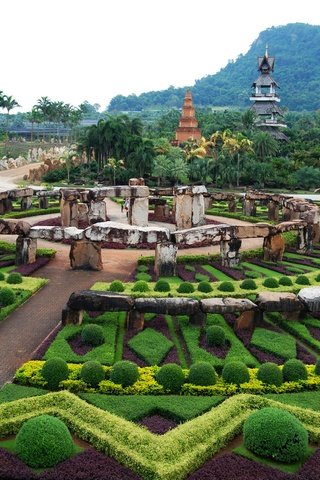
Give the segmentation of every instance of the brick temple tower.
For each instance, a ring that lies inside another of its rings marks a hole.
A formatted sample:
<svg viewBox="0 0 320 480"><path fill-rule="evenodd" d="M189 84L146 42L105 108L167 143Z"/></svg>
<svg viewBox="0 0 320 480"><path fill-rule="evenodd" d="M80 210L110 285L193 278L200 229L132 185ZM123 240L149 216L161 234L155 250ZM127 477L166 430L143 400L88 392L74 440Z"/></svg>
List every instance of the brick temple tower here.
<svg viewBox="0 0 320 480"><path fill-rule="evenodd" d="M192 100L192 96L190 90L187 90L186 92L182 109L182 114L179 122L179 126L176 130L176 134L174 144L178 145L187 141L190 139L197 140L201 138L201 131L198 127L198 123L195 115L195 111Z"/></svg>
<svg viewBox="0 0 320 480"><path fill-rule="evenodd" d="M251 108L257 115L256 126L260 129L267 132L276 139L281 140L289 140L284 133L280 131L280 128L286 128L287 126L282 119L283 114L278 104L280 99L277 93L278 84L271 76L271 74L274 70L275 58L268 55L268 48L266 45L266 50L263 57L258 57L258 71L260 71L260 76L252 83L253 92L251 95L250 100L254 102Z"/></svg>

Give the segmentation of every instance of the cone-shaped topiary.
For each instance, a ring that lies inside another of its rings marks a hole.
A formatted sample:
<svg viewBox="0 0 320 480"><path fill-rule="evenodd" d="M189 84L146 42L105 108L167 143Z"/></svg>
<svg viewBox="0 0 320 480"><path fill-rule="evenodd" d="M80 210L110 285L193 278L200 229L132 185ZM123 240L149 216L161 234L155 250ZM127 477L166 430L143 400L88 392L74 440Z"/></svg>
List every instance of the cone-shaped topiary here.
<svg viewBox="0 0 320 480"><path fill-rule="evenodd" d="M185 378L182 369L178 364L169 363L162 366L159 371L156 377L157 382L164 387L164 389L168 390L173 393L177 393L180 392L182 386L185 381Z"/></svg>
<svg viewBox="0 0 320 480"><path fill-rule="evenodd" d="M0 289L0 306L4 307L12 304L15 302L15 294L12 288L4 287Z"/></svg>
<svg viewBox="0 0 320 480"><path fill-rule="evenodd" d="M115 292L119 292L120 293L124 291L125 289L125 288L122 282L118 280L114 280L110 285L109 287L109 291Z"/></svg>
<svg viewBox="0 0 320 480"><path fill-rule="evenodd" d="M88 361L83 364L83 365L80 372L80 378L89 385L93 387L97 387L100 382L105 378L105 373L103 368L100 362L96 361Z"/></svg>
<svg viewBox="0 0 320 480"><path fill-rule="evenodd" d="M195 363L191 365L189 372L188 382L195 385L205 386L214 385L216 382L216 373L213 366L209 362L201 361Z"/></svg>
<svg viewBox="0 0 320 480"><path fill-rule="evenodd" d="M234 362L229 362L224 365L222 372L222 377L225 383L231 383L239 385L249 381L249 372L247 366L243 362L239 361L232 361Z"/></svg>
<svg viewBox="0 0 320 480"><path fill-rule="evenodd" d="M169 282L160 279L160 280L157 281L154 287L154 291L165 292L169 292L170 290L170 286Z"/></svg>
<svg viewBox="0 0 320 480"><path fill-rule="evenodd" d="M82 328L81 335L82 342L87 345L96 346L103 344L105 339L104 338L104 334L103 329L100 325L92 324L87 324Z"/></svg>
<svg viewBox="0 0 320 480"><path fill-rule="evenodd" d="M307 378L307 372L306 368L304 364L301 360L295 359L291 359L287 361L286 361L284 365L282 370L283 376L284 381L291 381L306 380Z"/></svg>
<svg viewBox="0 0 320 480"><path fill-rule="evenodd" d="M55 390L59 388L59 383L63 380L67 380L69 373L67 362L63 359L59 357L54 357L47 360L43 365L41 372L42 376L46 380L48 388L51 390Z"/></svg>
<svg viewBox="0 0 320 480"><path fill-rule="evenodd" d="M59 419L49 415L41 415L28 420L23 424L16 437L15 444L16 453L21 460L32 468L45 468L52 467L61 462L69 458L73 453L74 447L71 435L66 425Z"/></svg>
<svg viewBox="0 0 320 480"><path fill-rule="evenodd" d="M283 375L281 370L279 366L274 363L270 362L266 362L259 367L257 374L257 378L261 381L266 384L272 385L281 386L283 382Z"/></svg>
<svg viewBox="0 0 320 480"><path fill-rule="evenodd" d="M194 286L189 282L183 282L178 286L177 291L177 292L182 293L193 293L194 291Z"/></svg>
<svg viewBox="0 0 320 480"><path fill-rule="evenodd" d="M130 361L123 360L115 363L111 369L110 378L113 382L117 384L121 384L124 388L134 384L139 377L139 373L138 368L136 364Z"/></svg>
<svg viewBox="0 0 320 480"><path fill-rule="evenodd" d="M224 329L220 326L216 325L212 325L207 328L206 335L206 341L209 346L220 346L225 344L225 333Z"/></svg>
<svg viewBox="0 0 320 480"><path fill-rule="evenodd" d="M292 463L303 459L306 455L308 447L308 434L305 428L299 420L287 411L281 409L268 407L255 412L250 415L245 422L243 430L245 446L254 453L263 457L270 458L275 461L287 463Z"/></svg>

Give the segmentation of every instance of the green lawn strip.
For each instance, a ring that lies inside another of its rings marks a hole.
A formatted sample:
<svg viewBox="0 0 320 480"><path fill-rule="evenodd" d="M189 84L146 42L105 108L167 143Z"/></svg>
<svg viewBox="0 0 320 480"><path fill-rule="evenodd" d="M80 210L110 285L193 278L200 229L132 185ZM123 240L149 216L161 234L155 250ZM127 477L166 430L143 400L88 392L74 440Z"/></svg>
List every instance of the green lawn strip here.
<svg viewBox="0 0 320 480"><path fill-rule="evenodd" d="M161 280L169 282L170 284L179 285L184 281L179 277L178 276L168 277L162 276L164 277L159 277L159 280Z"/></svg>
<svg viewBox="0 0 320 480"><path fill-rule="evenodd" d="M241 265L253 271L255 271L263 274L267 277L270 277L279 278L283 276L283 274L275 271L271 269L257 265L253 264L248 261L249 262L241 262Z"/></svg>
<svg viewBox="0 0 320 480"><path fill-rule="evenodd" d="M135 421L149 415L157 413L173 419L178 422L190 420L200 415L221 403L226 398L222 396L202 397L184 397L176 395L151 396L147 395L131 396L121 396L85 393L80 395L81 398L103 410L105 410L131 421Z"/></svg>
<svg viewBox="0 0 320 480"><path fill-rule="evenodd" d="M172 341L171 341L161 333L151 328L146 328L142 331L129 340L128 345L133 352L140 358L146 362L150 366L154 365L158 365L162 362L169 352L174 345Z"/></svg>
<svg viewBox="0 0 320 480"><path fill-rule="evenodd" d="M236 335L231 327L227 323L222 315L216 314L208 314L207 319L206 325L208 326L213 324L221 326L225 332L226 339L230 344L230 348L224 360L224 364L231 361L243 361L247 366L252 367L258 367L260 364L258 360L249 352L240 340Z"/></svg>
<svg viewBox="0 0 320 480"><path fill-rule="evenodd" d="M56 392L41 396L15 401L0 405L0 435L5 436L16 433L28 418L45 413L57 416L67 424L71 431L79 437L90 442L92 446L103 452L107 452L118 461L137 472L143 479L172 480L181 480L187 477L190 472L197 469L241 432L244 421L254 410L269 406L283 409L292 413L303 423L309 434L310 442L318 443L320 439L320 413L279 403L261 396L249 395L236 395L209 411L183 424L161 436L152 434L146 430L111 413L103 411L68 392Z"/></svg>
<svg viewBox="0 0 320 480"><path fill-rule="evenodd" d="M173 342L177 350L178 355L180 363L182 368L187 368L187 363L182 347L175 329L174 322L172 316L168 315L165 315L165 319L167 323L170 334Z"/></svg>
<svg viewBox="0 0 320 480"><path fill-rule="evenodd" d="M298 322L294 322L289 320L285 320L280 314L278 315L272 315L270 316L272 323L279 326L283 329L304 342L312 348L318 353L320 353L320 341L314 338L305 324Z"/></svg>
<svg viewBox="0 0 320 480"><path fill-rule="evenodd" d="M15 302L7 306L3 307L0 308L0 322L4 319L21 305L30 297L32 296L33 292L24 290L21 290L15 289L16 294L16 298Z"/></svg>
<svg viewBox="0 0 320 480"><path fill-rule="evenodd" d="M118 326L116 340L115 353L114 358L114 362L121 361L123 356L124 340L126 328L126 312L119 312L118 317Z"/></svg>
<svg viewBox="0 0 320 480"><path fill-rule="evenodd" d="M207 271L211 274L219 281L232 281L232 278L224 273L222 272L218 269L210 265L204 264L206 265L202 265L202 268Z"/></svg>
<svg viewBox="0 0 320 480"><path fill-rule="evenodd" d="M48 283L48 280L42 278L30 277L22 277L22 283L14 284L9 284L4 280L0 281L0 289L6 287L8 287L12 289L25 290L29 291L32 293L34 293L42 287L47 283ZM8 268L17 268L14 266L12 267L5 267L1 270L3 271Z"/></svg>
<svg viewBox="0 0 320 480"><path fill-rule="evenodd" d="M44 359L55 357L60 357L64 359L68 362L80 363L90 360L97 360L103 364L110 365L114 363L115 346L118 320L118 316L117 312L107 312L100 316L91 320L90 323L98 323L103 329L105 338L105 342L101 345L94 348L83 356L75 354L67 340L82 332L83 325L67 325L61 330L44 355Z"/></svg>
<svg viewBox="0 0 320 480"><path fill-rule="evenodd" d="M313 317L309 317L309 316L307 317L302 319L302 323L308 326L320 329L320 320Z"/></svg>
<svg viewBox="0 0 320 480"><path fill-rule="evenodd" d="M251 340L251 344L266 352L275 354L276 356L286 360L293 358L296 358L296 341L289 335L268 330L264 328L256 327L253 333Z"/></svg>
<svg viewBox="0 0 320 480"><path fill-rule="evenodd" d="M39 395L43 395L48 393L48 391L40 388L25 386L18 385L10 383L6 383L0 390L0 403L9 402L23 398L36 396Z"/></svg>
<svg viewBox="0 0 320 480"><path fill-rule="evenodd" d="M301 267L304 271L313 272L319 272L319 268L318 267L314 267L307 265L303 265L299 263L296 263L287 261L284 261L280 262L280 265L292 267Z"/></svg>
<svg viewBox="0 0 320 480"><path fill-rule="evenodd" d="M237 454L255 462L265 465L284 472L290 473L294 473L298 472L307 459L315 452L315 448L308 447L307 452L304 458L298 462L287 464L288 463L276 462L271 459L262 457L257 455L250 451L242 444L242 445L234 449L233 453Z"/></svg>
<svg viewBox="0 0 320 480"><path fill-rule="evenodd" d="M310 260L315 263L318 264L320 264L320 258L312 257L311 257L307 255L293 253L289 252L285 252L284 258L287 259L291 259L306 260Z"/></svg>
<svg viewBox="0 0 320 480"><path fill-rule="evenodd" d="M267 398L283 403L287 405L291 405L316 411L320 412L320 392L318 391L289 393L277 394L269 394L263 395Z"/></svg>

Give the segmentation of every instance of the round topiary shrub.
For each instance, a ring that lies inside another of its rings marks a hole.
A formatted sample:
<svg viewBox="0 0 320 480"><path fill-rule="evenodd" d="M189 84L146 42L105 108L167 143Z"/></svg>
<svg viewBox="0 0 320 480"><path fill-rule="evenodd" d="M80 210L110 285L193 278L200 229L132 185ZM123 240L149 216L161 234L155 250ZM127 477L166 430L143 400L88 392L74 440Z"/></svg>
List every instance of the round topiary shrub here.
<svg viewBox="0 0 320 480"><path fill-rule="evenodd" d="M42 368L41 373L43 377L46 381L47 385L50 390L54 390L58 389L60 381L67 379L69 374L68 366L66 361L61 358L57 357L53 357L45 361Z"/></svg>
<svg viewBox="0 0 320 480"><path fill-rule="evenodd" d="M189 372L188 382L195 385L205 386L214 385L216 382L216 373L213 366L209 362L201 361L195 363L191 365Z"/></svg>
<svg viewBox="0 0 320 480"><path fill-rule="evenodd" d="M136 382L139 377L139 373L138 368L136 364L130 361L124 360L115 363L111 369L110 378L113 382L117 384L121 384L124 388L132 385Z"/></svg>
<svg viewBox="0 0 320 480"><path fill-rule="evenodd" d="M143 271L144 273L148 272L149 268L147 265L138 265L137 270L137 271L142 273Z"/></svg>
<svg viewBox="0 0 320 480"><path fill-rule="evenodd" d="M73 454L74 448L72 437L66 425L59 419L49 415L41 415L28 420L23 424L16 437L15 444L15 449L18 456L24 463L33 468L47 468L52 467L61 462L69 458Z"/></svg>
<svg viewBox="0 0 320 480"><path fill-rule="evenodd" d="M0 289L0 306L4 307L13 304L15 301L15 295L14 291L10 288L6 287L4 287Z"/></svg>
<svg viewBox="0 0 320 480"><path fill-rule="evenodd" d="M299 420L287 411L281 409L268 407L255 412L250 415L245 422L243 430L245 447L249 450L258 455L264 457L280 462L289 463L293 463L303 459L306 455L308 447L308 434L305 428Z"/></svg>
<svg viewBox="0 0 320 480"><path fill-rule="evenodd" d="M165 292L169 292L170 290L170 286L169 282L160 279L160 280L157 281L154 287L154 291Z"/></svg>
<svg viewBox="0 0 320 480"><path fill-rule="evenodd" d="M236 289L235 288L232 282L224 281L225 282L221 282L217 289L220 291L227 292L232 292Z"/></svg>
<svg viewBox="0 0 320 480"><path fill-rule="evenodd" d="M247 366L243 362L239 361L230 362L225 364L222 371L222 377L225 383L230 383L239 385L249 381L249 372Z"/></svg>
<svg viewBox="0 0 320 480"><path fill-rule="evenodd" d="M200 291L204 293L209 293L213 290L209 282L205 281L203 281L198 284L198 291Z"/></svg>
<svg viewBox="0 0 320 480"><path fill-rule="evenodd" d="M105 378L105 373L103 368L100 362L96 361L88 361L83 364L83 365L80 372L80 377L84 382L93 387L97 387L100 382Z"/></svg>
<svg viewBox="0 0 320 480"><path fill-rule="evenodd" d="M282 276L284 277L280 277L278 283L279 281L279 285L286 286L292 286L293 283L290 277L286 276Z"/></svg>
<svg viewBox="0 0 320 480"><path fill-rule="evenodd" d="M279 285L277 279L273 277L268 277L270 278L266 278L263 283L264 286L270 288L277 288Z"/></svg>
<svg viewBox="0 0 320 480"><path fill-rule="evenodd" d="M246 279L241 282L240 287L242 289L249 290L253 290L257 288L257 286L254 280L252 279Z"/></svg>
<svg viewBox="0 0 320 480"><path fill-rule="evenodd" d="M320 282L320 273L316 275L315 280L316 282Z"/></svg>
<svg viewBox="0 0 320 480"><path fill-rule="evenodd" d="M10 284L18 284L22 283L23 280L21 274L17 272L13 272L9 274L6 280L7 283Z"/></svg>
<svg viewBox="0 0 320 480"><path fill-rule="evenodd" d="M3 272L0 272L0 281L3 281L5 278L5 276Z"/></svg>
<svg viewBox="0 0 320 480"><path fill-rule="evenodd" d="M308 375L307 376L307 371L305 366L304 364L301 360L295 359L291 359L287 361L286 361L284 365L282 370L283 376L283 380L286 381L291 381L306 380Z"/></svg>
<svg viewBox="0 0 320 480"><path fill-rule="evenodd" d="M82 328L81 335L82 342L87 345L96 346L103 344L105 339L104 338L104 334L103 329L100 325L92 324L87 324Z"/></svg>
<svg viewBox="0 0 320 480"><path fill-rule="evenodd" d="M183 282L178 286L177 291L177 292L182 293L193 293L194 291L194 286L189 282Z"/></svg>
<svg viewBox="0 0 320 480"><path fill-rule="evenodd" d="M320 358L318 358L315 365L314 370L314 372L316 375L320 375Z"/></svg>
<svg viewBox="0 0 320 480"><path fill-rule="evenodd" d="M118 280L114 280L110 285L109 287L109 291L116 292L122 292L126 289L125 288L122 282Z"/></svg>
<svg viewBox="0 0 320 480"><path fill-rule="evenodd" d="M281 370L277 364L270 362L266 362L259 367L257 374L257 378L261 381L266 384L278 386L281 386L283 382L283 375Z"/></svg>
<svg viewBox="0 0 320 480"><path fill-rule="evenodd" d="M209 347L210 346L221 346L225 344L225 332L223 328L221 326L217 325L212 325L207 328L206 333L206 341Z"/></svg>
<svg viewBox="0 0 320 480"><path fill-rule="evenodd" d="M295 283L299 285L310 285L310 283L309 278L304 275L301 275L297 276Z"/></svg>
<svg viewBox="0 0 320 480"><path fill-rule="evenodd" d="M132 291L135 292L146 292L150 291L150 290L149 286L147 282L143 280L140 280L136 282L132 288Z"/></svg>
<svg viewBox="0 0 320 480"><path fill-rule="evenodd" d="M156 377L157 382L164 387L165 390L168 390L173 393L176 393L180 392L182 386L185 381L185 378L182 369L178 364L169 363L162 366L159 371Z"/></svg>

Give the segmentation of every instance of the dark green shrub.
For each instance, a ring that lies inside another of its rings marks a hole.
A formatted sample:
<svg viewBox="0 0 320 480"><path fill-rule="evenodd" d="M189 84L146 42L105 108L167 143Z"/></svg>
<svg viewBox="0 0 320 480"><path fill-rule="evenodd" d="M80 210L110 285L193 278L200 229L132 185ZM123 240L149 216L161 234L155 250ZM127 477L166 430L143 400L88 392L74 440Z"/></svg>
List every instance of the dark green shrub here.
<svg viewBox="0 0 320 480"><path fill-rule="evenodd" d="M150 290L149 286L147 282L143 280L140 280L136 282L132 288L132 291L135 292L145 292L150 291Z"/></svg>
<svg viewBox="0 0 320 480"><path fill-rule="evenodd" d="M272 288L277 288L279 285L277 279L273 277L268 277L270 278L266 278L263 282L263 284L265 287Z"/></svg>
<svg viewBox="0 0 320 480"><path fill-rule="evenodd" d="M283 372L283 380L286 381L291 381L306 380L307 378L307 372L306 368L304 364L301 360L295 359L291 359L287 361L286 361L283 367L282 374Z"/></svg>
<svg viewBox="0 0 320 480"><path fill-rule="evenodd" d="M110 378L113 382L117 384L121 384L124 388L134 384L138 380L139 376L138 368L136 364L130 361L123 360L115 363L111 369Z"/></svg>
<svg viewBox="0 0 320 480"><path fill-rule="evenodd" d="M220 326L216 325L212 325L207 328L206 335L206 341L209 346L220 346L225 344L225 333L224 329Z"/></svg>
<svg viewBox="0 0 320 480"><path fill-rule="evenodd" d="M15 449L18 456L23 462L33 468L47 468L52 467L61 462L69 458L73 453L74 447L71 435L66 425L59 419L49 415L41 415L28 420L23 424L16 437L15 444Z"/></svg>
<svg viewBox="0 0 320 480"><path fill-rule="evenodd" d="M230 362L225 364L222 371L222 377L225 383L231 383L239 385L249 381L249 372L247 366L243 362L239 361Z"/></svg>
<svg viewBox="0 0 320 480"><path fill-rule="evenodd" d="M232 282L224 281L225 282L220 282L222 283L218 286L218 290L220 291L227 292L232 292L236 289L235 288Z"/></svg>
<svg viewBox="0 0 320 480"><path fill-rule="evenodd" d="M209 282L203 281L198 284L198 291L200 291L204 293L209 293L213 290Z"/></svg>
<svg viewBox="0 0 320 480"><path fill-rule="evenodd" d="M315 365L314 372L316 375L320 375L320 358L318 358Z"/></svg>
<svg viewBox="0 0 320 480"><path fill-rule="evenodd" d="M205 386L214 385L216 382L216 374L213 366L209 362L201 361L202 362L197 362L191 365L189 373L188 382L195 385Z"/></svg>
<svg viewBox="0 0 320 480"><path fill-rule="evenodd" d="M105 377L105 373L103 368L100 362L96 361L88 361L83 364L83 365L80 372L80 378L89 385L93 387L97 387L101 380L102 381Z"/></svg>
<svg viewBox="0 0 320 480"><path fill-rule="evenodd" d="M261 273L259 272L247 270L246 269L245 274L248 279L254 279L261 278Z"/></svg>
<svg viewBox="0 0 320 480"><path fill-rule="evenodd" d="M142 273L143 271L144 273L148 272L149 269L148 266L144 265L138 265L137 270L137 271Z"/></svg>
<svg viewBox="0 0 320 480"><path fill-rule="evenodd" d="M110 285L109 287L109 291L115 292L119 292L119 293L124 291L125 289L125 288L122 282L118 280L114 280Z"/></svg>
<svg viewBox="0 0 320 480"><path fill-rule="evenodd" d="M13 289L6 287L4 287L0 289L0 306L4 307L12 304L15 302L15 294Z"/></svg>
<svg viewBox="0 0 320 480"><path fill-rule="evenodd" d="M21 274L17 272L13 272L9 274L6 280L7 283L12 284L18 284L22 283L23 280Z"/></svg>
<svg viewBox="0 0 320 480"><path fill-rule="evenodd" d="M242 289L249 290L253 290L257 288L257 286L254 280L252 279L246 279L241 282L240 287Z"/></svg>
<svg viewBox="0 0 320 480"><path fill-rule="evenodd" d="M0 271L0 281L2 281L6 278L5 277L4 273Z"/></svg>
<svg viewBox="0 0 320 480"><path fill-rule="evenodd" d="M104 343L104 333L102 328L100 325L92 324L88 324L83 327L81 333L81 338L83 343L87 345L96 346L100 345Z"/></svg>
<svg viewBox="0 0 320 480"><path fill-rule="evenodd" d="M316 282L320 282L320 273L316 275L315 280Z"/></svg>
<svg viewBox="0 0 320 480"><path fill-rule="evenodd" d="M282 276L284 277L280 277L278 281L279 283L279 285L286 286L292 286L293 283L292 282L291 278L287 276Z"/></svg>
<svg viewBox="0 0 320 480"><path fill-rule="evenodd" d="M177 291L177 292L182 293L193 293L194 291L194 286L189 282L183 282L178 286Z"/></svg>
<svg viewBox="0 0 320 480"><path fill-rule="evenodd" d="M164 292L168 292L171 290L169 282L160 279L160 280L157 281L154 287L154 291Z"/></svg>
<svg viewBox="0 0 320 480"><path fill-rule="evenodd" d="M274 363L270 362L266 362L259 367L257 374L257 378L261 381L266 384L272 385L281 386L283 382L283 375L281 370L279 366Z"/></svg>
<svg viewBox="0 0 320 480"><path fill-rule="evenodd" d="M46 381L47 385L50 390L54 390L58 389L60 381L67 379L69 374L68 366L66 361L58 357L54 357L49 359L44 363L42 368L41 373L43 377Z"/></svg>
<svg viewBox="0 0 320 480"><path fill-rule="evenodd" d="M150 282L152 279L151 275L147 274L149 273L142 272L138 272L135 277L136 280L139 281Z"/></svg>
<svg viewBox="0 0 320 480"><path fill-rule="evenodd" d="M178 364L169 363L162 366L159 371L156 377L157 382L161 385L167 390L173 393L177 393L180 391L183 384L185 380L184 375L182 369Z"/></svg>
<svg viewBox="0 0 320 480"><path fill-rule="evenodd" d="M244 443L247 449L262 457L270 458L275 461L287 463L293 463L303 459L306 455L308 447L308 434L305 428L299 420L287 411L281 409L268 407L252 413L247 419L244 424L243 432L244 436Z"/></svg>
<svg viewBox="0 0 320 480"><path fill-rule="evenodd" d="M309 278L304 275L301 275L297 276L295 283L299 285L310 285L310 283Z"/></svg>

